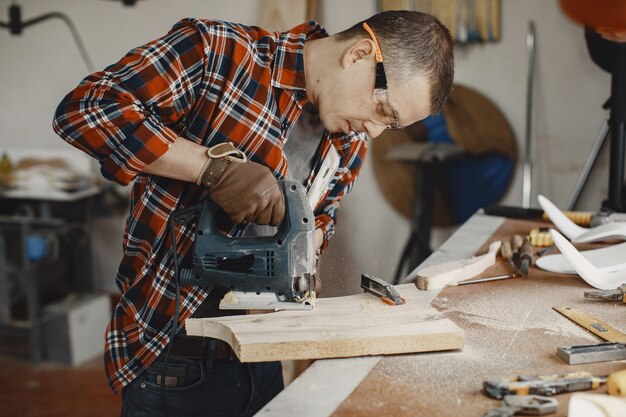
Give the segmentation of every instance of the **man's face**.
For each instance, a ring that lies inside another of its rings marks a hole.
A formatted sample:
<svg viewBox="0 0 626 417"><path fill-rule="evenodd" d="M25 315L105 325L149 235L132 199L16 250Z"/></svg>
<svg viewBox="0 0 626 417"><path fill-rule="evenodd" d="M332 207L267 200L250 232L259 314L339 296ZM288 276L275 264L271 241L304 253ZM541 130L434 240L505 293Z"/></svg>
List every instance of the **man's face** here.
<svg viewBox="0 0 626 417"><path fill-rule="evenodd" d="M420 74L413 76L407 83L397 84L387 75L388 89L382 99L386 101L387 106L381 106L381 95L375 95L375 80L376 64L372 54L367 54L368 48L367 40L363 40L347 51L335 73L328 74L328 81L319 93L318 106L321 120L325 128L332 132L364 132L371 138L376 137L387 128L385 122L390 120L389 108L394 109L400 126L404 127L423 119L430 114L430 92L426 77Z"/></svg>

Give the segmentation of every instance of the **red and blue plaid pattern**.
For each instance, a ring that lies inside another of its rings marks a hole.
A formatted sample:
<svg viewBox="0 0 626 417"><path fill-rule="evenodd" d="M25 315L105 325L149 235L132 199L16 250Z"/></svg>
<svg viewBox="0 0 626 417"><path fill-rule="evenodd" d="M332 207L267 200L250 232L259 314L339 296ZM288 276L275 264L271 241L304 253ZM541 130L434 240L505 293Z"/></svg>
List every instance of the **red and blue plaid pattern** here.
<svg viewBox="0 0 626 417"><path fill-rule="evenodd" d="M123 255L116 281L122 293L106 332L105 362L109 385L116 392L129 383L154 361L168 343L175 306L175 293L170 235L167 231L167 220L173 211L192 205L206 196L206 189L194 184L141 173L144 168L164 154L175 139L180 136L208 147L228 140L245 152L251 160L268 166L279 180L287 173L287 161L282 150L289 130L307 102L304 77L303 48L306 40L328 36L323 28L313 22L304 24L284 33L269 32L259 28L218 21L186 19L177 23L167 35L131 51L117 63L87 77L62 100L55 114L54 129L64 140L99 160L103 177L121 184L134 182L123 242ZM366 152L366 136L359 132L348 135L325 132L318 152L320 156L308 181L309 188L331 147L337 149L341 163L316 210L316 226L325 232L324 250L333 231L340 200L353 186ZM207 291L192 287L181 288L179 325L194 312L207 296ZM176 226L178 258L188 262L194 237L195 223Z"/></svg>

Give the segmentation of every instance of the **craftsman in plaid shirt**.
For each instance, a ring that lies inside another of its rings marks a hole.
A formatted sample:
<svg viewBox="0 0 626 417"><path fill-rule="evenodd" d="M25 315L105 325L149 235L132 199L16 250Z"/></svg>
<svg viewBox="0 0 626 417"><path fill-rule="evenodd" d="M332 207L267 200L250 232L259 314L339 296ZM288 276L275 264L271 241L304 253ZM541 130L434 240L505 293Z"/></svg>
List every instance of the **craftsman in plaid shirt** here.
<svg viewBox="0 0 626 417"><path fill-rule="evenodd" d="M452 52L448 31L431 16L414 12L383 12L331 38L322 27L310 21L282 34L228 22L191 19L180 20L166 36L132 50L118 62L84 79L58 106L53 127L64 140L100 161L102 176L123 185L134 181L123 243L124 254L116 278L122 294L106 333L105 361L109 384L116 392L125 386L123 415L135 407L151 407L143 402L150 393L159 408L160 371L149 372L168 344L175 307L175 289L167 220L173 211L192 205L208 196L222 206L234 222L281 223L285 206L275 180L287 177L288 163L283 147L307 104L317 109L323 130L308 159L313 167L303 183L315 206L317 244L324 250L332 233L340 200L352 188L366 153L366 136L375 137L385 129L405 126L440 110L452 84ZM201 371L191 368L190 361L169 361L165 383L167 395L181 395L204 385L204 391L194 394L210 407L201 411L210 415L254 414L283 387L277 364L256 364L247 368L249 380L236 359L222 375L217 361ZM207 291L196 287L181 288L179 326L199 308L207 298ZM178 254L183 264L189 261L195 222L176 227ZM198 401L189 396L182 402L167 398L168 410L178 417L192 411ZM217 177L207 168L209 160L229 160ZM419 67L407 36L422 40ZM177 374L177 365L190 367Z"/></svg>

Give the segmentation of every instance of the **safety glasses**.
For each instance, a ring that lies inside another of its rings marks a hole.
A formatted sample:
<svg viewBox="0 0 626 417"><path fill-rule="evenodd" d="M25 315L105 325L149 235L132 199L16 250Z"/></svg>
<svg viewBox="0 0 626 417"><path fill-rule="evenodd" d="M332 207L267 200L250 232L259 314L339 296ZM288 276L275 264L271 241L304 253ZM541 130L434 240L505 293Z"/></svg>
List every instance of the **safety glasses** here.
<svg viewBox="0 0 626 417"><path fill-rule="evenodd" d="M370 119L374 124L383 125L388 129L393 130L401 129L397 110L392 105L390 101L389 94L388 85L383 62L383 58L380 45L373 31L367 23L363 21L363 26L370 36L377 48L375 55L376 64L374 93L372 103Z"/></svg>

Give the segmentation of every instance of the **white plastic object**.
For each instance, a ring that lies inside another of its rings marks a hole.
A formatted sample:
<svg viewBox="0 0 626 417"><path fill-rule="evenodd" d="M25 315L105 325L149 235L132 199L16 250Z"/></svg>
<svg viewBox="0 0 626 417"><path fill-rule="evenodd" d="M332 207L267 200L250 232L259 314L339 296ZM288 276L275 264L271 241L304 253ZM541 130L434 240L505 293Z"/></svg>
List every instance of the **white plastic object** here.
<svg viewBox="0 0 626 417"><path fill-rule="evenodd" d="M542 208L551 221L564 235L575 243L584 243L609 240L626 240L626 224L613 222L607 223L591 228L585 228L577 225L572 221L557 207L548 199L542 195L538 195L538 200Z"/></svg>
<svg viewBox="0 0 626 417"><path fill-rule="evenodd" d="M570 398L568 406L568 417L622 417L626 416L626 399L611 396L603 394L579 393L575 393Z"/></svg>
<svg viewBox="0 0 626 417"><path fill-rule="evenodd" d="M612 271L622 270L626 269L626 242L619 244L591 250L583 251L579 253L584 256L587 260L597 268L601 270ZM550 272L569 274L577 274L576 270L562 254L553 254L544 256L538 258L536 262L537 267Z"/></svg>
<svg viewBox="0 0 626 417"><path fill-rule="evenodd" d="M615 271L608 271L597 268L590 262L562 235L557 231L553 229L550 231L556 245L562 253L571 264L579 275L590 285L598 289L607 290L614 289L626 281L626 269Z"/></svg>

